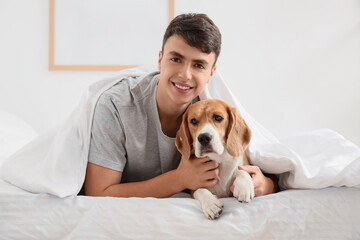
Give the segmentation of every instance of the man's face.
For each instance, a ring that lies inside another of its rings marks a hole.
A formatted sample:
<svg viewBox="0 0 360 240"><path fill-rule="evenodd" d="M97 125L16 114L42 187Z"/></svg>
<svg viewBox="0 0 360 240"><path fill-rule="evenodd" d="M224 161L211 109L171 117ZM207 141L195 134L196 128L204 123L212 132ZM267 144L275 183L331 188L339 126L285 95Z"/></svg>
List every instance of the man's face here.
<svg viewBox="0 0 360 240"><path fill-rule="evenodd" d="M160 71L160 78L158 86L158 90L160 90L161 94L165 94L169 97L169 101L172 101L177 104L188 104L199 95L209 81L215 71L216 67L213 67L215 60L215 53L213 52L207 54L196 48L188 45L183 38L177 35L172 35L165 43L163 51L159 53L158 67Z"/></svg>

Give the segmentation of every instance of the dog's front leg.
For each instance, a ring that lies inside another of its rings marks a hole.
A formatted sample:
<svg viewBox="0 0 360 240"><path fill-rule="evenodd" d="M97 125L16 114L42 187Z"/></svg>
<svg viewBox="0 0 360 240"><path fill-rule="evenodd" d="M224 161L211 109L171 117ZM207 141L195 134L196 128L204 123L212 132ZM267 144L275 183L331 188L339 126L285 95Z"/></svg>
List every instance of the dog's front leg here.
<svg viewBox="0 0 360 240"><path fill-rule="evenodd" d="M254 186L250 174L243 170L236 170L235 175L235 180L233 184L234 186L233 196L239 201L244 202L250 202L254 197Z"/></svg>
<svg viewBox="0 0 360 240"><path fill-rule="evenodd" d="M193 197L196 199L200 201L202 209L205 215L208 219L214 219L220 216L221 212L222 214L223 205L221 201L207 189L203 188L199 188L201 189L197 189L193 194Z"/></svg>

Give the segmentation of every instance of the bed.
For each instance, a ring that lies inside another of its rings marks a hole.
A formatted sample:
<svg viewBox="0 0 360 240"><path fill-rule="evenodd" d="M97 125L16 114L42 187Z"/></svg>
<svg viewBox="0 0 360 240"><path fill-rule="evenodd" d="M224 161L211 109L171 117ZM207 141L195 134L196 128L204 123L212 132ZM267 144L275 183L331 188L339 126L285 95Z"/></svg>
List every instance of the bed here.
<svg viewBox="0 0 360 240"><path fill-rule="evenodd" d="M80 117L78 110L57 133L55 140L48 146L50 135L39 137L24 120L1 110L0 127L0 171L0 239L193 239L360 239L360 149L347 141L340 135L328 130L321 130L282 139L287 148L280 148L278 143L254 145L249 153L263 170L271 170L274 174L283 172L279 179L279 183L283 190L277 193L255 198L251 203L239 203L233 198L223 198L224 208L222 215L217 220L208 220L202 212L199 202L183 192L166 199L146 198L130 198L90 197L77 195L81 187L85 172L86 160L71 164L71 172L68 166L69 156L77 155L72 159L87 158L80 153L88 151L81 143L78 151L67 152L58 160L58 155L64 154L60 147L74 146L74 137L81 137L87 139L86 134L73 126L78 120L86 133L90 125ZM42 154L33 147L37 144L40 149L55 147L57 154ZM308 143L310 138L318 145L326 137L319 152L315 153ZM250 125L254 124L255 134L265 134L263 130L248 118ZM89 93L95 89L91 85L87 94L87 103L94 102ZM51 159L50 163L43 161L43 155ZM91 111L87 108L83 110L91 116ZM294 157L291 161L285 157L290 155ZM110 79L104 85L115 82ZM243 116L247 113L240 109ZM217 92L222 87L216 86Z"/></svg>
<svg viewBox="0 0 360 240"><path fill-rule="evenodd" d="M287 190L274 194L256 198L248 204L242 204L231 198L222 199L224 209L221 217L215 220L209 220L205 218L197 201L184 194L165 199L145 198L124 198L73 196L60 198L47 194L32 194L21 190L2 181L0 185L0 239L338 239L360 239L360 190L355 188L341 187L332 187L315 190Z"/></svg>

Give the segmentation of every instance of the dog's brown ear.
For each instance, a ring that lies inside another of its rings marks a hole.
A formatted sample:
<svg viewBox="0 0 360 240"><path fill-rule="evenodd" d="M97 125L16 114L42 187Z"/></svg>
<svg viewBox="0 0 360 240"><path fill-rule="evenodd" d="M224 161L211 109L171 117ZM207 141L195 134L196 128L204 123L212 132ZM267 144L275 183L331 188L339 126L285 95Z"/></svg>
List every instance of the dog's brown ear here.
<svg viewBox="0 0 360 240"><path fill-rule="evenodd" d="M182 122L178 131L177 132L175 142L175 144L179 152L187 159L189 159L190 158L192 141L189 130L188 125L188 115L187 111L183 114L182 121Z"/></svg>
<svg viewBox="0 0 360 240"><path fill-rule="evenodd" d="M244 152L251 139L251 131L249 127L247 125L244 120L238 113L236 109L237 108L229 108L228 112L229 116L229 124L227 133L226 148L230 155L235 156L241 156Z"/></svg>

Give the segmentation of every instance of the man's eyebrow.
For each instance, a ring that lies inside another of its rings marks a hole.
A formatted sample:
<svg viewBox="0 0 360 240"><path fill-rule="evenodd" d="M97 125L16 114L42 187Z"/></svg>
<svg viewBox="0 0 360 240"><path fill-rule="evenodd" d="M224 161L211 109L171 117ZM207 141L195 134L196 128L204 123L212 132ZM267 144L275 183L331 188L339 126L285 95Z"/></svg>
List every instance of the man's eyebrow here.
<svg viewBox="0 0 360 240"><path fill-rule="evenodd" d="M198 63L205 65L208 65L208 62L206 60L202 59L196 59L192 61ZM172 51L168 53L170 54L177 57L182 58L184 58L184 56L179 53L175 51Z"/></svg>
<svg viewBox="0 0 360 240"><path fill-rule="evenodd" d="M199 63L203 65L208 65L208 62L206 60L202 59L196 59L198 60L193 60L194 62Z"/></svg>
<svg viewBox="0 0 360 240"><path fill-rule="evenodd" d="M184 58L181 54L175 51L172 51L168 53L170 54L177 57L182 58Z"/></svg>

